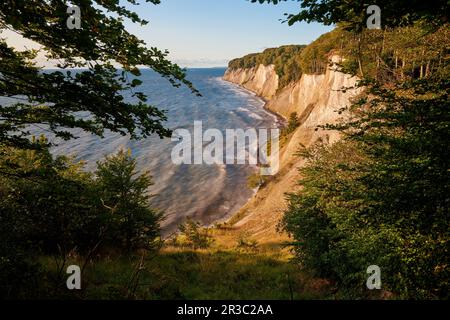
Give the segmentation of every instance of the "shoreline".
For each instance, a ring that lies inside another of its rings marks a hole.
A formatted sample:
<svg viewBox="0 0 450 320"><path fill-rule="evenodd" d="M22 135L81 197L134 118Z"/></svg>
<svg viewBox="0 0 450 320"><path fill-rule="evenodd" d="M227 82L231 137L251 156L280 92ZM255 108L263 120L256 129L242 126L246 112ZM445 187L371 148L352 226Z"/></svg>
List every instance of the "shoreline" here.
<svg viewBox="0 0 450 320"><path fill-rule="evenodd" d="M274 122L277 128L281 129L287 126L287 120L282 115L275 112L267 108L268 100L258 95L254 92L246 88L239 84L226 80L221 77L221 80L228 83L233 85L250 94L259 98L262 102L262 109L269 114L275 119ZM240 213L243 208L248 205L248 204L258 193L260 189L260 186L251 190L253 190L252 196L247 199L247 201L234 212L226 215L221 219L216 220L210 224L204 226L208 228L212 227L216 224L227 223ZM260 168L257 164L255 172ZM240 219L233 222L233 224L237 223Z"/></svg>
<svg viewBox="0 0 450 320"><path fill-rule="evenodd" d="M221 80L233 85L250 94L257 97L263 102L263 106L262 108L276 119L275 122L278 126L280 129L286 126L288 121L285 117L280 114L279 114L274 111L267 108L267 105L270 101L252 91L239 84L226 80L222 77L221 76Z"/></svg>
<svg viewBox="0 0 450 320"><path fill-rule="evenodd" d="M236 83L226 80L222 77L217 77L221 80L238 88L244 92L257 98L261 100L261 109L265 111L269 115L273 118L274 127L280 129L284 128L287 124L287 120L281 115L267 108L268 100L260 96L254 92ZM215 219L208 223L202 223L201 225L206 228L214 228L215 225L221 224L228 223L234 219L241 211L250 202L255 198L260 190L260 187L256 187L258 188L251 189L252 193L250 197L240 206L236 205L233 211L229 213L225 214L221 217L217 219ZM172 235L180 233L176 230L165 235L164 238L170 238ZM259 165L252 166L250 167L254 167L254 173L257 173L260 167ZM209 205L212 207L218 205L213 203ZM247 184L244 188L248 188Z"/></svg>
<svg viewBox="0 0 450 320"><path fill-rule="evenodd" d="M251 189L246 185L242 188L248 188L251 192L250 196L246 199L241 199L243 200L241 204L235 202L231 204L231 210L227 213L220 215L216 219L212 219L208 221L201 222L201 226L207 228L213 228L219 224L225 224L235 218L249 202L253 200L260 190L260 187ZM286 126L287 122L283 116L267 108L267 105L269 101L258 95L254 92L238 84L225 80L222 76L216 78L226 83L238 88L249 95L258 98L261 102L260 108L268 115L272 118L272 128L276 128L281 129ZM162 228L162 237L165 239L169 238L175 234L179 233L178 228L166 226ZM220 207L222 204L219 199L209 205L208 211L214 211L214 207ZM261 167L258 165L251 165L252 172L248 175L256 174Z"/></svg>

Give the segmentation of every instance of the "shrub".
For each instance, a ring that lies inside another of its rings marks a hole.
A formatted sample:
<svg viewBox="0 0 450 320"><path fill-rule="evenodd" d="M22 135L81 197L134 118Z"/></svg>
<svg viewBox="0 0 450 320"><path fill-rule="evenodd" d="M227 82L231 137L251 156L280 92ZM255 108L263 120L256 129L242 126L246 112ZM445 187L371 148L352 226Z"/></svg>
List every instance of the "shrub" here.
<svg viewBox="0 0 450 320"><path fill-rule="evenodd" d="M377 265L381 268L383 288L403 298L448 298L449 230L448 192L450 183L448 171L448 111L447 80L428 79L402 83L397 89L391 84L389 89L376 85L368 88L367 94L377 95L376 99L358 101L368 108L361 107L357 121L346 131L348 124L336 126L348 134L350 139L339 142L331 146L317 146L303 153L308 161L306 166L301 169L300 192L289 195L289 207L283 219L284 228L294 237L297 257L303 266L313 269L321 276L328 277L336 281L343 294L353 297L365 297L369 293L365 288L366 270L369 265Z"/></svg>
<svg viewBox="0 0 450 320"><path fill-rule="evenodd" d="M294 113L291 113L289 118L287 127L286 128L287 134L289 134L293 132L300 126L300 122L298 117L297 112L292 112Z"/></svg>
<svg viewBox="0 0 450 320"><path fill-rule="evenodd" d="M106 227L107 229L105 239L110 245L122 247L127 253L137 249L155 249L159 246L160 224L162 218L162 214L150 208L149 205L150 196L148 193L148 189L152 184L148 171L138 176L136 169L136 160L131 157L130 151L120 150L116 155L108 156L103 162L98 162L95 174L97 178L96 182L99 193L99 200L107 211L106 217L107 223Z"/></svg>
<svg viewBox="0 0 450 320"><path fill-rule="evenodd" d="M247 235L243 234L241 235L240 235L237 241L237 249L241 250L245 252L250 251L250 252L254 252L258 250L258 243L257 241L253 239L249 239L249 238Z"/></svg>
<svg viewBox="0 0 450 320"><path fill-rule="evenodd" d="M189 218L183 224L179 225L180 236L176 239L183 245L189 246L194 249L204 249L208 248L211 244L213 240L207 228L202 228L199 223Z"/></svg>
<svg viewBox="0 0 450 320"><path fill-rule="evenodd" d="M265 186L269 178L268 176L264 176L258 173L254 173L254 174L249 175L247 179L247 184L248 188L253 189Z"/></svg>
<svg viewBox="0 0 450 320"><path fill-rule="evenodd" d="M0 296L14 298L30 296L36 297L46 292L36 293L46 285L38 284L33 279L41 278L39 259L40 255L49 255L63 261L73 252L90 257L94 251L111 248L127 253L137 249L156 249L159 242L159 226L161 215L149 207L149 197L146 189L151 185L149 174L137 175L135 168L135 161L128 153L121 151L116 155L108 157L98 164L96 175L83 171L83 163L76 163L68 157L53 157L46 146L46 140L41 139L41 148L34 150L24 150L8 147L0 147L0 238Z"/></svg>

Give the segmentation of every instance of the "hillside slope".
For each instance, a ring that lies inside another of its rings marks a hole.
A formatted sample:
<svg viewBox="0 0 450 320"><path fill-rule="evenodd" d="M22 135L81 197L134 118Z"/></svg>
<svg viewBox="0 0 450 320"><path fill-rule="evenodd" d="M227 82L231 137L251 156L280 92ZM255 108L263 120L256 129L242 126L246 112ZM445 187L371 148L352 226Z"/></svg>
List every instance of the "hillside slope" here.
<svg viewBox="0 0 450 320"><path fill-rule="evenodd" d="M224 76L224 80L234 83L254 92L267 100L266 108L286 118L295 111L299 117L300 125L289 138L287 143L283 144L280 151L280 171L243 207L231 221L236 232L248 234L260 243L277 243L288 238L276 230L283 212L286 207L285 193L295 191L298 178L298 169L304 163L304 159L296 155L300 145L309 146L320 140L331 143L339 139L339 133L316 128L320 125L331 124L341 120L346 115L336 111L350 104L350 99L358 94L358 89L340 90L344 88L350 88L355 86L357 78L340 72L335 64L327 69L324 74L303 74L300 79L283 88L278 88L278 76L273 65L265 66L261 64L257 68L245 69L228 69ZM329 58L334 63L340 62L339 56L334 55Z"/></svg>

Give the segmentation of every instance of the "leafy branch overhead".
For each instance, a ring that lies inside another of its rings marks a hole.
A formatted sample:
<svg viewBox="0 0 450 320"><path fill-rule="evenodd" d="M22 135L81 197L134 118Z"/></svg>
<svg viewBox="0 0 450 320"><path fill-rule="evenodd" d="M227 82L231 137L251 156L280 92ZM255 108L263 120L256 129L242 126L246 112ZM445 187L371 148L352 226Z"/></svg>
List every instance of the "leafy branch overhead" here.
<svg viewBox="0 0 450 320"><path fill-rule="evenodd" d="M124 29L124 18L143 26L148 22L143 20L134 12L114 1L98 0L94 1L76 0L70 2L54 0L5 0L0 5L0 31L8 30L35 42L42 47L38 50L28 50L20 52L6 43L5 39L0 39L0 96L12 98L10 103L0 104L0 142L13 146L29 146L29 128L33 125L42 124L58 136L65 139L74 138L73 132L67 128L78 128L101 136L106 129L123 134L130 134L132 138L142 138L154 133L162 137L170 135L170 131L162 126L165 119L164 112L148 104L146 95L138 90L141 81L137 78L141 75L139 67L146 67L155 71L172 83L176 87L187 85L193 93L200 94L187 79L183 69L167 60L168 52L154 47L148 47L146 43ZM81 29L68 29L67 24L68 14L67 5L77 5L81 12ZM58 62L59 71L44 71L34 61L39 51L44 53L47 58ZM125 100L123 95L126 91L131 92L132 102ZM131 5L140 5L139 1L127 0ZM146 0L157 5L160 0ZM82 69L70 72L71 68Z"/></svg>
<svg viewBox="0 0 450 320"><path fill-rule="evenodd" d="M411 24L420 19L439 25L448 22L449 4L447 0L431 0L427 1L419 0L402 0L398 1L386 0L372 0L368 2L357 0L344 1L340 0L291 0L300 2L298 13L292 13L286 14L288 24L291 25L298 22L318 22L327 25L332 25L338 23L349 23L350 28L359 30L366 25L366 10L369 5L378 5L382 10L382 25L392 27L403 26ZM289 0L249 0L252 2L278 4Z"/></svg>

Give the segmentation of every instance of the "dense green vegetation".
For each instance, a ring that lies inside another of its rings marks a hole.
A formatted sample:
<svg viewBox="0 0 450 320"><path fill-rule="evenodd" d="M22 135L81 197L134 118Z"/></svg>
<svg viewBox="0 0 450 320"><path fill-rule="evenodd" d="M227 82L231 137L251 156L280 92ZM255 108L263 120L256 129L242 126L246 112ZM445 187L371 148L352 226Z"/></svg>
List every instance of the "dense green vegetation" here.
<svg viewBox="0 0 450 320"><path fill-rule="evenodd" d="M9 30L40 45L40 49L20 51L8 44L4 38L0 39L0 196L0 298L15 298L59 297L64 284L66 262L70 256L80 256L82 270L93 257L111 250L126 255L142 250L153 251L159 247L159 223L162 215L150 208L147 190L151 183L147 173L136 174L134 160L125 151L109 157L97 165L96 172L90 173L84 172L82 163L76 163L66 156L53 156L49 150L56 140L34 139L30 133L32 128L37 127L65 140L76 138L74 132L81 130L100 136L106 131L115 132L137 139L154 134L164 137L172 133L162 124L166 119L164 112L149 104L146 95L138 90L141 84L139 66L148 66L176 86L185 85L197 94L181 68L167 60L168 52L151 47L125 29L124 18L143 26L148 23L117 1L70 1L70 6L77 5L81 12L80 29L68 28L67 22L69 18L67 1L19 1L8 0L0 2L0 31ZM36 64L35 59L40 52L57 63L58 71L44 70ZM38 260L42 257L53 257L57 263L57 273L52 273ZM130 6L138 5L140 1L128 0ZM148 0L153 4L159 4L160 0Z"/></svg>
<svg viewBox="0 0 450 320"><path fill-rule="evenodd" d="M448 144L450 140L449 85L449 25L442 22L427 23L428 10L424 19L417 19L407 26L393 28L386 26L384 30L355 30L342 33L344 41L336 42L334 48L344 59L341 65L343 71L360 76L359 86L365 90L347 109L352 112L352 118L343 124L323 127L343 132L344 140L331 146L318 144L300 153L309 161L301 170L300 191L289 195L289 208L285 213L282 225L293 237L297 260L304 269L316 271L316 275L330 279L337 283L339 297L366 298L374 293L365 287L366 271L371 264L381 267L382 291L378 294L388 294L398 298L421 299L449 298L450 273L449 265L450 231L449 193L450 185ZM351 16L336 16L334 22L351 23ZM311 19L319 18L312 12ZM344 92L350 88L341 88Z"/></svg>
<svg viewBox="0 0 450 320"><path fill-rule="evenodd" d="M293 45L276 48L266 49L263 53L250 54L246 56L232 60L229 64L230 69L254 68L261 64L266 66L271 64L275 65L275 70L280 79L278 88L282 88L300 79L303 73L310 74L324 74L329 64L329 56L334 51L342 50L349 40L350 33L345 31L341 26L332 31L323 35L308 45Z"/></svg>
<svg viewBox="0 0 450 320"><path fill-rule="evenodd" d="M376 80L381 83L398 82L406 81L413 78L423 78L428 77L433 73L442 77L447 71L448 41L450 34L448 25L434 27L420 22L401 28L386 28L382 30L365 30L357 34L346 33L342 47L337 49L345 59L342 63L343 71L348 73L357 75L362 79Z"/></svg>
<svg viewBox="0 0 450 320"><path fill-rule="evenodd" d="M431 24L440 24L448 22L449 4L447 0L432 0L428 1L416 0L374 0L369 3L365 3L358 0L348 0L344 2L340 0L296 0L300 5L300 12L287 14L286 20L290 26L298 22L318 22L327 25L332 25L342 22L346 22L349 30L356 31L360 31L366 28L367 15L366 10L369 5L376 5L380 7L382 11L382 26L399 27L414 23L419 19ZM251 2L268 3L278 4L286 0L251 0Z"/></svg>
<svg viewBox="0 0 450 320"><path fill-rule="evenodd" d="M138 175L135 168L135 162L127 152L123 151L98 163L94 173L83 172L83 164L74 162L66 157L53 158L48 150L23 150L7 147L1 149L0 178L0 296L4 298L39 296L49 284L34 282L39 279L44 281L45 273L38 261L40 256L51 256L61 262L60 268L68 267L65 262L70 256L77 255L81 257L85 264L95 255L101 255L109 251L125 254L129 254L141 249L152 252L159 247L159 225L162 215L150 208L147 190L151 183L148 173ZM58 282L64 283L65 270L60 270Z"/></svg>
<svg viewBox="0 0 450 320"><path fill-rule="evenodd" d="M0 31L10 30L40 45L42 49L20 51L8 45L5 39L0 39L0 96L14 98L10 104L2 103L0 110L0 143L11 146L32 147L29 132L31 125L46 125L49 131L64 139L75 138L69 128L78 128L101 136L107 130L127 134L134 138L146 137L151 134L170 137L170 130L164 129L165 113L148 103L146 95L138 89L141 84L139 66L149 67L166 78L175 86L186 85L197 92L186 78L183 70L166 59L168 52L162 51L154 47L149 48L144 42L126 30L124 24L124 18L140 25L147 24L136 13L127 9L117 1L95 1L73 0L70 5L78 5L82 17L80 29L69 29L66 24L70 16L67 12L67 1L60 0L48 1L44 0L24 1L7 0L0 3ZM59 71L43 72L34 59L39 52L58 62ZM133 99L124 99L124 92L129 93ZM128 0L131 6L143 1ZM78 72L70 72L70 68L84 69ZM154 4L159 4L160 0L148 0Z"/></svg>
<svg viewBox="0 0 450 320"><path fill-rule="evenodd" d="M135 13L119 5L117 1L71 1L82 6L82 29L72 31L66 27L66 1L3 1L0 5L0 30L11 29L41 44L49 56L61 61L61 71L43 73L31 59L38 53L31 50L19 52L0 39L0 97L15 98L0 106L0 298L157 299L238 299L358 298L383 297L425 299L448 298L450 283L450 180L448 143L450 139L449 91L450 83L448 5L447 1L373 1L383 8L383 30L365 30L365 5L360 1L302 1L302 12L288 16L288 23L318 21L339 27L307 46L285 46L231 61L230 68L248 68L274 63L281 88L300 78L303 73L323 73L327 69L329 56L336 52L342 57L341 70L360 77L364 91L348 109L353 117L345 123L323 127L340 131L345 139L332 145L317 144L301 153L308 163L301 170L298 192L291 193L281 227L291 235L296 259L288 263L281 247L263 248L243 235L230 245L229 224L209 230L190 219L180 227L180 234L165 243L160 238L161 213L151 208L147 189L152 184L148 173L137 173L135 160L125 151L106 157L93 172L86 172L83 165L68 157L52 155L49 148L53 141L32 138L28 131L32 125L42 126L63 139L75 138L69 129L74 128L101 135L107 130L142 138L154 133L164 137L170 133L163 125L165 114L147 103L145 95L139 91L138 65L147 65L176 85L185 84L196 92L179 67L166 60L167 53L151 48L125 30L123 18L145 24ZM81 266L83 286L81 291L68 291L66 285L66 267L72 263ZM367 269L371 264L381 267L382 291L370 291L366 289ZM282 137L287 140L302 122L294 112ZM227 250L214 243L219 232L224 232ZM267 182L254 175L248 184L263 187ZM131 91L135 102L125 102L124 91ZM76 74L64 70L71 67L86 67ZM253 0L276 3L281 0ZM310 279L309 274L326 280Z"/></svg>
<svg viewBox="0 0 450 320"><path fill-rule="evenodd" d="M280 78L280 86L282 87L300 78L302 73L300 65L298 61L298 56L305 46L299 45L290 45L277 48L271 48L267 49L262 53L250 54L241 58L230 61L229 68L234 69L241 69L257 67L261 64L266 66L271 64L275 65L276 72Z"/></svg>
<svg viewBox="0 0 450 320"><path fill-rule="evenodd" d="M431 71L444 72L447 47L450 34L448 26L433 26L420 22L401 28L386 28L382 30L371 30L365 29L357 33L346 30L348 23L342 22L334 30L321 36L307 46L287 46L266 50L262 53L248 55L231 61L229 65L230 69L252 68L260 64L267 65L274 64L276 71L280 78L279 89L300 79L302 74L323 74L330 65L330 56L335 54L345 58L340 64L344 72L364 78L374 79L385 82L403 80L413 77L424 77L429 75Z"/></svg>

